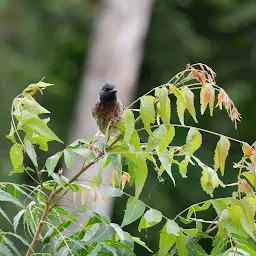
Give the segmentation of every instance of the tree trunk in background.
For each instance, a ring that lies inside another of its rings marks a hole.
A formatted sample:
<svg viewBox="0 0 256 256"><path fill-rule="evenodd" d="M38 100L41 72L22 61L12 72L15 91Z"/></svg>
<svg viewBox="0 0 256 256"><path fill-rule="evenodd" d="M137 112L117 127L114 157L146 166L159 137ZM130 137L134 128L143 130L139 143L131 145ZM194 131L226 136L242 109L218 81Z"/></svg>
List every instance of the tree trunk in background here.
<svg viewBox="0 0 256 256"><path fill-rule="evenodd" d="M110 82L116 85L118 89L118 96L122 101L124 105L128 105L133 97L138 76L143 52L143 44L147 31L151 14L153 0L131 0L127 1L117 0L105 0L102 4L100 13L97 20L91 42L91 47L85 68L78 100L71 135L71 141L90 137L94 135L97 131L96 123L92 116L91 111L92 106L96 100L99 92L105 82ZM87 196L90 205L94 211L108 215L111 215L112 203L111 199L105 202L100 198L95 204L92 204L90 197ZM90 179L92 175L97 174L97 164L84 173L83 179ZM104 184L109 184L109 171L103 171L102 178ZM80 158L75 160L75 171L79 170L83 164L82 158Z"/></svg>

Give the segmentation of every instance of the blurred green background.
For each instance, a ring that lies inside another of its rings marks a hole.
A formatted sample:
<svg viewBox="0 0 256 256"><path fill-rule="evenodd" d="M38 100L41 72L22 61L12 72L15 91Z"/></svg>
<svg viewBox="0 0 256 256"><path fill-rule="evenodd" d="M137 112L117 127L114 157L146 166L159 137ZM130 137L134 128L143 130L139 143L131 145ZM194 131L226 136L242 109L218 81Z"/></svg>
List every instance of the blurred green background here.
<svg viewBox="0 0 256 256"><path fill-rule="evenodd" d="M255 128L254 123L256 112L254 100L256 96L256 0L157 0L154 4L148 33L146 39L143 59L138 82L136 98L155 86L166 82L178 72L184 69L187 63L204 62L217 72L217 83L225 89L235 103L243 118L242 122L238 125L238 133L225 113L217 110L214 118L202 117L198 115L199 127L210 129L246 141L250 144L255 141ZM88 53L88 44L93 28L94 22L97 18L100 1L58 0L0 0L0 119L1 123L0 134L0 181L9 180L20 182L28 182L28 177L21 175L9 177L8 174L12 169L9 158L10 143L4 136L9 133L10 123L10 109L13 97L20 93L28 84L39 81L46 76L46 81L58 85L47 90L44 97L39 96L38 100L52 112L51 119L51 127L63 141L67 140L72 121L72 115L79 90L85 60ZM141 198L149 205L160 210L167 216L171 218L183 209L192 204L209 198L202 190L199 183L201 172L195 168L188 168L188 179L181 179L178 173L174 171L177 185L175 188L167 176L164 184L159 183L154 172L151 171ZM203 135L204 146L196 155L211 165L217 138L212 136ZM240 146L232 143L231 156L228 160L228 167L223 181L230 183L236 181L236 170L232 169L232 163L239 160L241 153ZM142 239L147 242L149 247L156 252L159 227L141 232ZM113 222L120 223L123 216L124 204L123 200L116 200L113 218ZM176 130L178 135L175 142L180 145L185 142L185 130ZM218 188L214 194L221 197L233 190ZM137 222L127 229L134 235L138 235ZM49 154L53 153L58 149L53 146ZM188 119L187 124L193 124L192 120ZM137 255L145 251L137 250ZM179 122L174 116L173 122ZM202 244L206 249L210 245ZM205 218L212 219L211 214Z"/></svg>

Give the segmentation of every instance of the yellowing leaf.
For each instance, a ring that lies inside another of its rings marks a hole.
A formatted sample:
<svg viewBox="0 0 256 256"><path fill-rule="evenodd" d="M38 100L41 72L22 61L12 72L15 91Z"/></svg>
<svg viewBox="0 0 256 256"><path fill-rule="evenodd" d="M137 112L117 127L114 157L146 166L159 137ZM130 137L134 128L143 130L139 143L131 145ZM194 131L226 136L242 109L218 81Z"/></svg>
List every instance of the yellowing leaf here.
<svg viewBox="0 0 256 256"><path fill-rule="evenodd" d="M253 151L251 147L248 143L243 143L242 149L245 156L250 157L251 156Z"/></svg>
<svg viewBox="0 0 256 256"><path fill-rule="evenodd" d="M202 136L201 134L196 128L192 127L189 131L186 138L186 143L188 147L188 149L187 150L189 155L191 156L193 155L195 151L199 149L202 143Z"/></svg>
<svg viewBox="0 0 256 256"><path fill-rule="evenodd" d="M141 100L140 109L141 118L145 128L149 135L150 135L153 137L154 137L152 133L150 128L150 124L154 123L155 121L155 108L152 99L153 98L148 96L144 96L139 100Z"/></svg>
<svg viewBox="0 0 256 256"><path fill-rule="evenodd" d="M159 111L158 111L161 118L164 124L168 125L170 122L171 113L171 109L170 100L168 94L168 89L166 87L162 87L164 88L161 88L159 98L160 108L159 106Z"/></svg>
<svg viewBox="0 0 256 256"><path fill-rule="evenodd" d="M201 113L201 115L203 115L209 103L210 115L213 116L214 103L215 99L215 92L214 88L210 83L206 83L204 87L202 87L200 94Z"/></svg>
<svg viewBox="0 0 256 256"><path fill-rule="evenodd" d="M184 115L186 108L186 104L184 104L181 100L177 99L176 103L177 107L177 112L179 119L180 123L183 125L185 125L184 120Z"/></svg>
<svg viewBox="0 0 256 256"><path fill-rule="evenodd" d="M187 87L186 86L183 90L185 91L184 95L185 95L186 102L186 106L190 114L196 123L198 122L196 117L196 113L194 105L194 93Z"/></svg>
<svg viewBox="0 0 256 256"><path fill-rule="evenodd" d="M186 100L182 91L177 88L173 85L169 85L169 87L173 94L176 96L177 100L180 100L186 107Z"/></svg>
<svg viewBox="0 0 256 256"><path fill-rule="evenodd" d="M223 177L224 173L226 158L227 158L230 147L230 142L228 138L224 136L221 136L218 142L215 150L214 159L214 169L217 170L220 168L220 170Z"/></svg>
<svg viewBox="0 0 256 256"><path fill-rule="evenodd" d="M130 175L126 172L124 172L121 177L122 189L123 190L127 181L129 182L130 180Z"/></svg>

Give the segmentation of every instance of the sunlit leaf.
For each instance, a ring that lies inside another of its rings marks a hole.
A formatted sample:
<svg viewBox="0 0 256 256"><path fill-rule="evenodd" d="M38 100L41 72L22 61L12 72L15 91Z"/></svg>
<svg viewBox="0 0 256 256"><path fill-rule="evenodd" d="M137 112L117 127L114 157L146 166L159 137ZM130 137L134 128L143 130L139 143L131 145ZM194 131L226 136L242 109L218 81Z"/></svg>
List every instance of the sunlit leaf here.
<svg viewBox="0 0 256 256"><path fill-rule="evenodd" d="M164 151L166 148L172 141L175 135L175 127L173 125L169 125L167 128L167 129L164 135L161 139L158 145L158 150L160 153Z"/></svg>
<svg viewBox="0 0 256 256"><path fill-rule="evenodd" d="M45 122L40 119L36 118L28 118L30 119L25 119L23 122L24 127L29 127L31 128L38 133L43 135L52 140L54 140L63 143L53 131L49 128Z"/></svg>
<svg viewBox="0 0 256 256"><path fill-rule="evenodd" d="M149 135L150 135L153 137L154 137L152 133L150 128L150 124L154 123L155 121L155 108L151 97L147 96L142 96L140 100L141 100L140 109L141 118L145 128Z"/></svg>
<svg viewBox="0 0 256 256"><path fill-rule="evenodd" d="M194 105L194 93L187 87L186 86L183 90L185 91L184 95L185 95L186 102L186 106L188 110L188 111L196 123L198 122L196 117L196 113Z"/></svg>
<svg viewBox="0 0 256 256"><path fill-rule="evenodd" d="M153 251L147 246L145 242L141 241L141 239L137 237L132 237L133 241L147 249L149 252L153 253Z"/></svg>
<svg viewBox="0 0 256 256"><path fill-rule="evenodd" d="M126 143L127 144L130 140L134 130L134 125L135 125L133 112L129 109L125 109L124 112L124 124L125 130L124 139L124 143Z"/></svg>
<svg viewBox="0 0 256 256"><path fill-rule="evenodd" d="M161 124L163 125L161 125L156 129L155 129L153 133L154 137L149 136L148 142L147 144L146 151L152 151L156 148L163 138L165 134L167 129L165 125Z"/></svg>
<svg viewBox="0 0 256 256"><path fill-rule="evenodd" d="M151 209L147 211L146 212L141 219L139 225L138 229L140 232L142 228L143 229L154 226L162 220L162 213L160 211L153 209Z"/></svg>
<svg viewBox="0 0 256 256"><path fill-rule="evenodd" d="M38 103L35 101L30 100L26 98L22 101L23 105L23 110L25 110L31 113L36 115L46 113L51 113L48 110L43 107Z"/></svg>
<svg viewBox="0 0 256 256"><path fill-rule="evenodd" d="M123 227L130 224L135 221L142 216L145 210L145 204L141 201L138 199L133 198L129 198L127 202L125 213L121 226L122 227Z"/></svg>
<svg viewBox="0 0 256 256"><path fill-rule="evenodd" d="M191 157L193 155L195 151L199 149L202 143L202 137L201 133L195 128L194 127L190 128L186 138L186 143L188 147L188 153Z"/></svg>
<svg viewBox="0 0 256 256"><path fill-rule="evenodd" d="M148 173L148 169L145 157L144 157L143 153L136 153L136 164L134 172L135 180L135 197L137 197L138 198L141 193L145 183Z"/></svg>
<svg viewBox="0 0 256 256"><path fill-rule="evenodd" d="M176 224L173 224L173 220L171 223L170 220L168 220L165 225L162 229L160 234L159 249L159 254L162 255L166 255L172 246L176 241L176 236L175 234L179 233L179 227L177 227L178 225L174 222ZM172 231L173 229L174 233Z"/></svg>
<svg viewBox="0 0 256 256"><path fill-rule="evenodd" d="M12 142L12 143L16 143L16 140L14 135L15 133L15 131L11 122L11 127L10 131L8 135L6 135L6 138L10 139Z"/></svg>
<svg viewBox="0 0 256 256"><path fill-rule="evenodd" d="M14 168L14 170L19 168L22 167L24 157L23 153L23 149L21 145L16 143L16 144L13 145L10 150L10 156L12 164Z"/></svg>
<svg viewBox="0 0 256 256"><path fill-rule="evenodd" d="M158 112L164 124L168 125L170 123L171 111L171 107L170 100L168 94L168 89L166 87L162 87L164 88L161 88L159 96L159 102L160 106L159 108L159 112Z"/></svg>
<svg viewBox="0 0 256 256"><path fill-rule="evenodd" d="M215 150L214 159L214 169L217 170L220 168L220 170L223 177L224 173L226 158L227 158L230 147L230 142L228 138L224 136L220 136L220 138L218 142Z"/></svg>
<svg viewBox="0 0 256 256"><path fill-rule="evenodd" d="M185 98L184 91L180 90L173 85L169 85L169 87L173 94L176 96L177 100L181 101L182 102L185 107L187 103Z"/></svg>

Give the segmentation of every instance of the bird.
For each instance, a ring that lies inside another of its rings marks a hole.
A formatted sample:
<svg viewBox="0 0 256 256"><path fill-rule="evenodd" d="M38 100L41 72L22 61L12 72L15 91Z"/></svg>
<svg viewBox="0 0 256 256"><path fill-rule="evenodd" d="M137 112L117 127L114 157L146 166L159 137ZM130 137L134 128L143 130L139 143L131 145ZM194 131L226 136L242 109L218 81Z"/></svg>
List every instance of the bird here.
<svg viewBox="0 0 256 256"><path fill-rule="evenodd" d="M110 136L114 137L120 134L118 127L115 125L124 119L124 110L125 108L120 99L118 99L117 94L117 89L113 84L109 83L105 83L100 92L95 104L93 105L92 110L92 114L96 121L98 127L101 132L107 137L106 142Z"/></svg>

